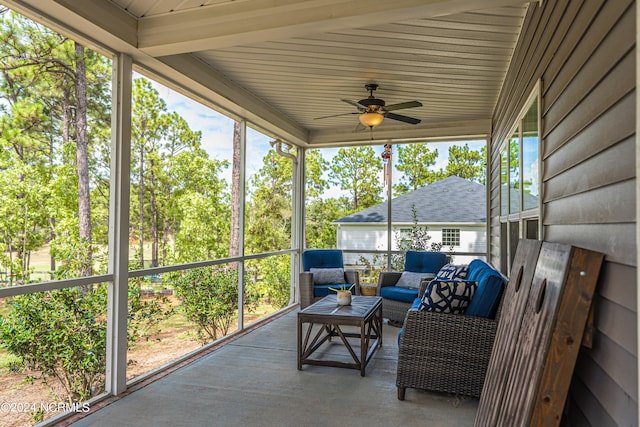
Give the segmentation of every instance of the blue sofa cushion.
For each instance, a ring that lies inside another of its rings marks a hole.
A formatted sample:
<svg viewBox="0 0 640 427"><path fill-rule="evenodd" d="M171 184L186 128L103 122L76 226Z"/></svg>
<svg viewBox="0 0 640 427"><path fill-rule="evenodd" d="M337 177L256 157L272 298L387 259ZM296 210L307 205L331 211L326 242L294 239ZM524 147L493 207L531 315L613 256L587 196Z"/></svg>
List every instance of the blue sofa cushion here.
<svg viewBox="0 0 640 427"><path fill-rule="evenodd" d="M477 281L477 276L483 271L488 268L492 270L494 269L481 259L475 259L468 265L468 269L467 280Z"/></svg>
<svg viewBox="0 0 640 427"><path fill-rule="evenodd" d="M394 300L408 303L412 303L418 295L418 289L397 287L398 286L386 286L381 288L380 293L380 297Z"/></svg>
<svg viewBox="0 0 640 427"><path fill-rule="evenodd" d="M434 273L420 273L407 271L403 271L398 281L395 286L400 287L418 289L423 278L430 279L434 277Z"/></svg>
<svg viewBox="0 0 640 427"><path fill-rule="evenodd" d="M436 275L435 279L448 280L465 280L467 277L469 268L468 265L461 265L447 264L441 268Z"/></svg>
<svg viewBox="0 0 640 427"><path fill-rule="evenodd" d="M343 255L342 250L336 249L308 249L303 252L301 257L304 271L310 271L311 268L344 268L343 261Z"/></svg>
<svg viewBox="0 0 640 427"><path fill-rule="evenodd" d="M310 271L313 275L313 281L314 285L330 285L345 283L344 268L310 268Z"/></svg>
<svg viewBox="0 0 640 427"><path fill-rule="evenodd" d="M505 284L503 276L486 262L477 259L472 261L469 265L469 272L467 280L478 281L478 286L475 295L464 314L480 317L494 318Z"/></svg>
<svg viewBox="0 0 640 427"><path fill-rule="evenodd" d="M331 294L335 294L334 290L328 289L331 288L336 289L344 285L348 288L352 285L348 284L339 283L341 284L316 285L312 288L314 289L314 297L324 297ZM355 294L355 285L351 290L351 294Z"/></svg>
<svg viewBox="0 0 640 427"><path fill-rule="evenodd" d="M441 252L419 251L410 251L406 251L404 271L424 273L437 273L441 267L445 265L447 260L447 255Z"/></svg>
<svg viewBox="0 0 640 427"><path fill-rule="evenodd" d="M473 281L451 280L437 280L433 279L427 287L421 303L418 309L428 311L457 314L463 314L474 296L478 283Z"/></svg>

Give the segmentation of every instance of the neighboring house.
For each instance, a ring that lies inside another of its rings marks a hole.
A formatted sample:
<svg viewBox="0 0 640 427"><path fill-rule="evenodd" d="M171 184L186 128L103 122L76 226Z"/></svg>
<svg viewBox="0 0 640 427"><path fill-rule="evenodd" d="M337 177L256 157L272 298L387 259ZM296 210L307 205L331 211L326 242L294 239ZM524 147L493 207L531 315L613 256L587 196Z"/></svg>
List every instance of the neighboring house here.
<svg viewBox="0 0 640 427"><path fill-rule="evenodd" d="M463 253L454 257L455 263L465 263L474 258L483 258L487 250L486 235L486 186L456 176L452 176L392 199L391 203L392 235L392 249L398 249L398 244L414 224L427 227L430 242L443 243L442 251ZM387 246L387 232L388 201L334 221L337 227L337 247L344 250L385 250ZM346 264L354 264L362 255L371 260L372 254L345 253L344 258Z"/></svg>

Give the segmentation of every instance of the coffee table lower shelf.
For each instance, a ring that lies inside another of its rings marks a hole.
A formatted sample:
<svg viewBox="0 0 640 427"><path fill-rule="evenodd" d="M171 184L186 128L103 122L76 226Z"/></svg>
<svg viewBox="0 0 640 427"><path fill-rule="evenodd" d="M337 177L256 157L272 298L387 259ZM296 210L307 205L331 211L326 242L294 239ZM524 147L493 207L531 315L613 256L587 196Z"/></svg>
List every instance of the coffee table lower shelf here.
<svg viewBox="0 0 640 427"><path fill-rule="evenodd" d="M356 369L360 371L361 376L365 376L365 369L376 350L382 346L382 299L379 297L353 296L351 306L338 306L335 300L335 295L330 295L298 313L298 370L302 369L303 364ZM318 359L310 357L327 341L331 341L333 337L339 337L353 360L353 363L326 359ZM358 355L347 338L360 338L360 351ZM359 332L347 332L342 329L346 326L354 326L359 327ZM304 324L308 324L303 338ZM317 325L315 333L312 332Z"/></svg>

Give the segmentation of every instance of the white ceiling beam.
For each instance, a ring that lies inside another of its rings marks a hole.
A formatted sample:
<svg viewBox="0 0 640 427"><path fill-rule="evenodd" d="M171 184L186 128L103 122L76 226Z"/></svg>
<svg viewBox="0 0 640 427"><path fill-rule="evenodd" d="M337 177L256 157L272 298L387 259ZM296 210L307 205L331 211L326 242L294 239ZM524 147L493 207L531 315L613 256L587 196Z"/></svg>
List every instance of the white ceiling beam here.
<svg viewBox="0 0 640 427"><path fill-rule="evenodd" d="M56 0L54 1L67 9L77 14L86 20L97 25L108 34L115 36L132 46L137 46L137 19L120 8L113 3L108 1L95 1L88 2L85 0Z"/></svg>
<svg viewBox="0 0 640 427"><path fill-rule="evenodd" d="M105 54L109 51L113 52L117 51L133 55L137 50L137 19L124 11L111 2L104 0L87 1L81 0L3 0L3 4L11 9L47 26L53 30L78 40L82 40L86 46Z"/></svg>
<svg viewBox="0 0 640 427"><path fill-rule="evenodd" d="M300 36L349 28L358 28L418 18L427 18L503 6L520 5L528 0L369 0L365 2L361 0L250 0L201 7L141 18L138 23L138 47L144 52L154 57L221 48Z"/></svg>

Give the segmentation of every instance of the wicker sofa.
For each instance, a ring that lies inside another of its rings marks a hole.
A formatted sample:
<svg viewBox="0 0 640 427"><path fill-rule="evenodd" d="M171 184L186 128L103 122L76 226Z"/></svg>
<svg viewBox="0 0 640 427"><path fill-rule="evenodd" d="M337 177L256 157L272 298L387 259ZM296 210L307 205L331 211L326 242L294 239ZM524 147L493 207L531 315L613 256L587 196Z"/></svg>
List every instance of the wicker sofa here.
<svg viewBox="0 0 640 427"><path fill-rule="evenodd" d="M497 328L497 319L506 281L504 277L484 261L474 260L469 265L467 280L477 282L478 286L472 299L464 314L453 314L423 310L419 309L421 299L417 298L406 314L403 327L399 335L399 343L396 385L399 399L404 401L406 388L413 388L478 397L482 390ZM419 294L424 294L427 283L422 283Z"/></svg>

